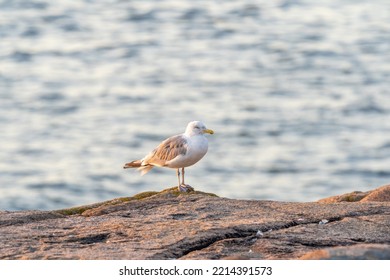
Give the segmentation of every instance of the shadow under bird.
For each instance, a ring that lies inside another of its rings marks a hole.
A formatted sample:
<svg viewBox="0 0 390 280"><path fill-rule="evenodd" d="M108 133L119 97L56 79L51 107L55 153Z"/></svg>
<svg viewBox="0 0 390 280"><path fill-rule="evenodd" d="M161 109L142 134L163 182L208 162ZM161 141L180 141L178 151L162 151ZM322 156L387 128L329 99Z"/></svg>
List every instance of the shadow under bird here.
<svg viewBox="0 0 390 280"><path fill-rule="evenodd" d="M137 168L141 173L143 175L150 171L154 167L165 167L177 169L178 183L178 189L182 192L187 192L194 189L189 185L185 184L184 177L185 172L183 168L196 164L207 153L208 147L208 141L204 134L206 133L210 134L214 134L214 130L208 129L201 121L193 121L188 124L184 133L170 137L162 142L151 152L142 159L133 161L125 164L123 168ZM180 181L180 168L181 170L182 179Z"/></svg>

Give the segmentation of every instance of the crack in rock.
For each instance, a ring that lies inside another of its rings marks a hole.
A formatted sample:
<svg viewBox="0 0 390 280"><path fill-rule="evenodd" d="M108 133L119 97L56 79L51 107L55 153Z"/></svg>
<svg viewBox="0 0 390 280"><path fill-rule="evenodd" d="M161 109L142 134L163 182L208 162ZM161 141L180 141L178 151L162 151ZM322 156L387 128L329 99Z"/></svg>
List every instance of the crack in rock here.
<svg viewBox="0 0 390 280"><path fill-rule="evenodd" d="M55 219L64 218L64 216L60 214L48 211L41 212L35 211L29 211L32 213L25 215L27 214L22 214L17 212L15 213L7 213L6 215L10 217L9 219L0 220L0 227L4 227L17 225L26 224L42 221L51 219Z"/></svg>
<svg viewBox="0 0 390 280"><path fill-rule="evenodd" d="M108 233L103 233L101 234L91 235L83 237L79 237L71 238L68 239L64 242L68 242L73 243L73 242L83 244L90 244L99 243L103 242L107 240L110 234Z"/></svg>
<svg viewBox="0 0 390 280"><path fill-rule="evenodd" d="M299 223L295 221L291 221L281 225L267 226L263 224L251 225L244 225L221 229L207 231L193 238L185 238L175 244L170 246L164 251L151 256L150 259L175 259L180 258L194 251L202 250L213 245L214 243L230 239L243 239L250 238L245 242L248 246L254 243L259 237L256 235L259 230L265 234L270 230L274 231L288 228L304 224L308 224L313 222Z"/></svg>
<svg viewBox="0 0 390 280"><path fill-rule="evenodd" d="M303 221L298 221L294 220L280 224L266 225L262 224L252 225L243 225L227 228L210 230L192 238L185 238L177 243L170 246L165 250L150 257L150 259L177 259L185 256L195 251L200 251L212 246L216 243L221 241L235 239L235 242L240 242L236 239L243 239L241 243L247 246L252 245L258 239L264 238L267 239L279 239L277 238L267 236L267 233L288 229L298 226L314 224L313 225L325 226L335 222L343 221L343 219L352 217L357 218L360 216L373 216L382 212L378 211L378 213L374 213L354 212L341 216L325 217L319 221L319 219ZM358 238L344 241L345 242L304 242L297 240L291 240L291 243L298 244L308 247L321 248L332 247L338 245L344 246L353 245L361 242L365 242L364 239ZM264 234L261 236L256 235L259 230ZM324 219L328 221L324 224L319 224Z"/></svg>
<svg viewBox="0 0 390 280"><path fill-rule="evenodd" d="M256 235L257 228L252 230L240 230L235 227L231 228L219 229L207 231L193 238L185 238L173 245L166 249L164 252L158 253L150 257L150 259L176 259L184 256L188 254L193 251L200 250L208 247L214 243L226 239L239 238L243 238Z"/></svg>

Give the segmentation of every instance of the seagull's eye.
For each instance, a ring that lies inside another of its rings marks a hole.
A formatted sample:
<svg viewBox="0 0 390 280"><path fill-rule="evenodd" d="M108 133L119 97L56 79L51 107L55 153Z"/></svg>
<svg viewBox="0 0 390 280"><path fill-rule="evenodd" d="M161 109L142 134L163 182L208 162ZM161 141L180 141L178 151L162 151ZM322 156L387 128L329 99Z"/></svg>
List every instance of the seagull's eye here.
<svg viewBox="0 0 390 280"><path fill-rule="evenodd" d="M199 126L196 126L193 128L200 129Z"/></svg>

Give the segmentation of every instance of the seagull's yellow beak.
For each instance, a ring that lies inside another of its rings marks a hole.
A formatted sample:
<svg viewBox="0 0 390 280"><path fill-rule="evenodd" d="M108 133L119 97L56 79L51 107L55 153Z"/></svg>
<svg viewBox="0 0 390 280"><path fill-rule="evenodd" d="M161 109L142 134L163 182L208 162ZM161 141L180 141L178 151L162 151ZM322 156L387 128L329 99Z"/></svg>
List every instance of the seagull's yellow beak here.
<svg viewBox="0 0 390 280"><path fill-rule="evenodd" d="M210 129L204 129L203 132L204 133L214 134L214 131Z"/></svg>

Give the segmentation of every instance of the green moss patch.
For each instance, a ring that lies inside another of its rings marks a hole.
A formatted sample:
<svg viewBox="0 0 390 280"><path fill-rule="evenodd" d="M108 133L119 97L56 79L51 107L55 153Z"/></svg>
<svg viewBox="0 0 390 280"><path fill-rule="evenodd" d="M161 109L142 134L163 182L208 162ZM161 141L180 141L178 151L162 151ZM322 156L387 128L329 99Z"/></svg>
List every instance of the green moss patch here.
<svg viewBox="0 0 390 280"><path fill-rule="evenodd" d="M154 196L163 196L168 195L175 196L186 195L201 194L203 195L216 197L218 196L212 193L208 193L197 191L193 191L185 193L179 191L177 187L172 187L159 192L153 191L148 191L137 194L131 197L125 197L117 198L107 201L99 203L92 204L90 205L80 206L64 209L57 210L53 212L68 216L73 215L80 215L84 213L84 212L88 210L106 206L116 205L135 200L140 200L148 198Z"/></svg>

